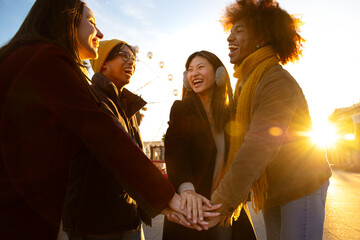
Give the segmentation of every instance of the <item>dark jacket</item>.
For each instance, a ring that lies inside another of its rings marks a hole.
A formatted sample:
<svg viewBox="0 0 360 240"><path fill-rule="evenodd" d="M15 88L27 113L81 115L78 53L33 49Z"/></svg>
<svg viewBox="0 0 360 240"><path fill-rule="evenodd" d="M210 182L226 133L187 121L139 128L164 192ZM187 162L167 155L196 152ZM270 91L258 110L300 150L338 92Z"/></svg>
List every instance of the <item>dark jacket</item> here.
<svg viewBox="0 0 360 240"><path fill-rule="evenodd" d="M132 140L125 131L118 126L110 115L103 112L91 96L89 86L81 79L71 63L72 59L64 50L52 44L40 43L20 47L0 62L0 151L0 239L27 239L32 236L39 240L56 239L60 223L67 186L70 160L85 152L96 157L126 190L149 216L154 217L166 206L174 194L174 189ZM131 159L131 161L118 160L120 159Z"/></svg>
<svg viewBox="0 0 360 240"><path fill-rule="evenodd" d="M198 107L201 103L199 99L193 98L187 98L181 101L175 101L171 109L169 125L165 137L165 159L167 168L168 178L176 189L184 182L190 182L194 185L196 192L204 196L209 199L211 195L212 182L215 164L217 150L211 128L204 109L201 107L197 110L193 101L199 101ZM164 219L163 240L190 239L210 239L214 234L214 229L199 232L182 226ZM236 225L238 230L233 230L233 239L240 235L244 239L256 239L254 233L252 225L244 211L242 211L241 217ZM229 135L225 134L225 159L227 159L227 155L229 148Z"/></svg>
<svg viewBox="0 0 360 240"><path fill-rule="evenodd" d="M136 203L126 192L123 187L118 182L96 159L91 156L86 155L79 157L71 163L70 174L70 180L64 209L63 224L64 231L87 235L114 235L121 234L125 231L133 230L139 227L141 223L140 218L140 213L143 219L147 224L151 224L151 218L139 209ZM92 79L92 88L100 98L102 102L102 110L110 114L142 150L143 147L136 114L146 103L143 99L136 95L125 89L120 93L114 84L106 76L101 73L96 73Z"/></svg>

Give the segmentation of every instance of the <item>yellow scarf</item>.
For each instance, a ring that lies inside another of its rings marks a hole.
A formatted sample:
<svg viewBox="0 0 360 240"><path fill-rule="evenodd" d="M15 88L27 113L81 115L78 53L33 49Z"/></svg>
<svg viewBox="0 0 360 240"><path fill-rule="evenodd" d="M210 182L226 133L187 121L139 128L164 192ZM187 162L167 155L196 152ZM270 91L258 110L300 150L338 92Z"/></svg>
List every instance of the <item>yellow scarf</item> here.
<svg viewBox="0 0 360 240"><path fill-rule="evenodd" d="M251 54L244 60L240 66L235 66L235 71L234 76L238 79L236 92L235 93L235 101L237 101L237 106L234 125L231 128L232 136L230 144L230 148L228 162L226 168L226 172L228 171L235 156L242 144L245 136L250 126L252 119L252 109L256 87L265 72L273 66L279 63L279 61L272 47L268 46L264 46ZM267 196L267 178L265 172L259 179L257 179L251 188L251 193L252 205L255 212L262 209ZM243 202L234 212L228 223L231 224L233 218L236 220L240 214L241 209L244 204ZM244 83L241 91L239 93L239 83Z"/></svg>

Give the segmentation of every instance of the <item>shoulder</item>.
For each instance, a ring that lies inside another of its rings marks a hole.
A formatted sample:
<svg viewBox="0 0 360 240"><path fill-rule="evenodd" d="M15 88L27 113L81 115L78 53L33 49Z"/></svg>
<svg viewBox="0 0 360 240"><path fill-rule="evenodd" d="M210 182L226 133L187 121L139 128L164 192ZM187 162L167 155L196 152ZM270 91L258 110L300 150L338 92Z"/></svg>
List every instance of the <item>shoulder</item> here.
<svg viewBox="0 0 360 240"><path fill-rule="evenodd" d="M58 46L54 44L48 43L39 43L31 45L30 45L23 48L33 49L34 51L33 59L42 58L63 58L69 61L71 60L71 57L65 50ZM48 59L48 61L51 61L51 59Z"/></svg>
<svg viewBox="0 0 360 240"><path fill-rule="evenodd" d="M35 42L37 43L28 44L21 46L15 50L6 58L6 63L11 64L18 65L17 68L22 68L27 66L32 67L40 66L44 70L50 67L61 65L61 62L71 63L73 62L71 56L64 50L60 47L54 44L42 42Z"/></svg>
<svg viewBox="0 0 360 240"><path fill-rule="evenodd" d="M170 115L170 119L169 124L175 123L176 122L180 122L184 124L187 121L185 121L188 117L190 113L189 107L189 103L185 100L176 100L173 104L171 108Z"/></svg>
<svg viewBox="0 0 360 240"><path fill-rule="evenodd" d="M260 82L261 85L274 84L292 86L297 88L298 84L291 74L280 65L275 65L265 72Z"/></svg>
<svg viewBox="0 0 360 240"><path fill-rule="evenodd" d="M181 100L178 100L174 101L174 102L171 108L171 112L175 112L182 111L185 109L185 103Z"/></svg>
<svg viewBox="0 0 360 240"><path fill-rule="evenodd" d="M284 94L291 94L298 95L294 93L300 93L302 92L300 87L296 80L293 78L291 74L280 65L276 65L265 72L257 87L256 92L261 93L259 92L264 92L266 93L270 91L271 92L275 91L276 92L281 92Z"/></svg>
<svg viewBox="0 0 360 240"><path fill-rule="evenodd" d="M193 104L191 101L191 99L185 98L187 99L177 100L173 103L170 114L181 114L185 115L189 114L193 112Z"/></svg>
<svg viewBox="0 0 360 240"><path fill-rule="evenodd" d="M63 75L74 74L75 70L75 63L71 56L64 50L60 47L56 45L48 43L39 43L37 44L31 45L23 47L23 50L18 52L20 55L24 54L22 57L26 56L29 59L24 63L24 67L28 68L31 72L36 73L39 75L47 73L51 73L55 76L57 74Z"/></svg>

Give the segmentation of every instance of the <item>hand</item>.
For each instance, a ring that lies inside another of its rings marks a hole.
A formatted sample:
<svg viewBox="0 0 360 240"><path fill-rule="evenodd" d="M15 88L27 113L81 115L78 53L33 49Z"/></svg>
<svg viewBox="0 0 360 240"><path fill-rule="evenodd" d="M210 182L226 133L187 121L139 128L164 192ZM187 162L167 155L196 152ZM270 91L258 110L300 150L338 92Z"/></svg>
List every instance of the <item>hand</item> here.
<svg viewBox="0 0 360 240"><path fill-rule="evenodd" d="M196 193L194 190L187 190L180 193L181 199L181 203L180 208L185 211L185 205L186 207L186 215L188 219L192 219L194 224L198 223L199 221L203 221L204 217L203 206L203 204L209 208L212 206L210 200L209 200L201 195Z"/></svg>
<svg viewBox="0 0 360 240"><path fill-rule="evenodd" d="M168 206L173 210L180 213L185 214L186 214L186 210L185 209L181 209L181 199L180 194L179 196L176 192L170 201L169 200Z"/></svg>
<svg viewBox="0 0 360 240"><path fill-rule="evenodd" d="M204 214L205 220L203 221L198 222L200 223L195 224L187 219L184 215L169 209L171 211L164 213L168 220L184 226L192 229L196 229L198 231L207 230L215 226L220 222L221 218L221 216L217 213L210 213L215 215L209 215L209 217L205 217L208 213L205 212L205 216Z"/></svg>
<svg viewBox="0 0 360 240"><path fill-rule="evenodd" d="M211 206L205 205L204 204L201 208L203 212L203 216L206 220L206 221L201 220L200 219L199 224L188 221L184 215L186 215L187 211L187 209L181 209L180 205L181 203L181 198L176 192L173 197L169 202L169 207L165 208L160 212L165 215L169 221L173 221L174 222L182 225L189 228L195 229L199 231L203 230L207 230L209 228L207 220L208 221L211 223L211 227L215 226L221 218L217 221L211 219L217 217L221 214L213 211L218 209L223 205L219 204L215 205L208 204Z"/></svg>
<svg viewBox="0 0 360 240"><path fill-rule="evenodd" d="M204 221L199 222L199 225L202 229L207 230L210 228L215 226L220 222L221 218L220 213L213 211L219 209L222 205L223 204L218 204L210 207L210 208L206 206L203 206L204 214ZM208 224L203 224L205 222Z"/></svg>
<svg viewBox="0 0 360 240"><path fill-rule="evenodd" d="M199 231L206 230L209 228L205 227L209 224L208 223L204 221L200 221L200 223L199 224L195 224L189 221L188 220L184 215L173 210L169 208L165 208L161 213L165 215L168 220L184 226L189 228L198 230Z"/></svg>

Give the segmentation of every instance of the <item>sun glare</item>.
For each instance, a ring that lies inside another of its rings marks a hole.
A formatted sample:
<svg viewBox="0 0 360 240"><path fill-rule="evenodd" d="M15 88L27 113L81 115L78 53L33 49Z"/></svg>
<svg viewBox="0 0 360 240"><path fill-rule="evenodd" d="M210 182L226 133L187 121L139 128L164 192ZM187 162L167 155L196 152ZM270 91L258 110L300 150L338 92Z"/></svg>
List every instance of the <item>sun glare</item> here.
<svg viewBox="0 0 360 240"><path fill-rule="evenodd" d="M323 147L329 147L333 146L336 142L338 138L337 132L335 127L329 123L325 123L327 124L323 124L315 126L314 126L313 130L310 134L313 141L315 143Z"/></svg>
<svg viewBox="0 0 360 240"><path fill-rule="evenodd" d="M344 139L350 141L356 140L355 139L355 135L353 134L347 133L349 134L345 134Z"/></svg>

